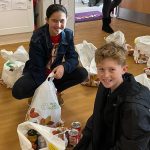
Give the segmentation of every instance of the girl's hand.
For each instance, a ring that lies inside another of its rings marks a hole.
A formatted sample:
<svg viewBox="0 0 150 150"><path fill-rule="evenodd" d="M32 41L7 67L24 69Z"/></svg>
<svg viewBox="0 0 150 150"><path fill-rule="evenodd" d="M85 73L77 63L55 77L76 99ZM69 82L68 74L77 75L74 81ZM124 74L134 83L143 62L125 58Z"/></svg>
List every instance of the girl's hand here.
<svg viewBox="0 0 150 150"><path fill-rule="evenodd" d="M52 72L54 72L54 78L59 79L61 79L64 74L64 66L62 65L57 66L56 68L54 68Z"/></svg>

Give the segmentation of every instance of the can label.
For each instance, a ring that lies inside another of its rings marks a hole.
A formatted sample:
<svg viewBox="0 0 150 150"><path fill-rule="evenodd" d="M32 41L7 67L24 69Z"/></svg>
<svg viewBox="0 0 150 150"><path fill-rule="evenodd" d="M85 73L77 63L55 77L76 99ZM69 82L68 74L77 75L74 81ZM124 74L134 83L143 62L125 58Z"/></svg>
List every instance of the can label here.
<svg viewBox="0 0 150 150"><path fill-rule="evenodd" d="M69 132L69 144L72 146L76 146L78 144L79 140L79 134L78 130L74 129L71 129Z"/></svg>
<svg viewBox="0 0 150 150"><path fill-rule="evenodd" d="M38 146L37 143L38 138L37 131L33 129L30 129L27 133L27 137L28 139L31 143L33 149L36 150Z"/></svg>
<svg viewBox="0 0 150 150"><path fill-rule="evenodd" d="M72 122L71 124L71 128L74 129L79 130L77 131L81 132L81 123L76 121L77 122Z"/></svg>

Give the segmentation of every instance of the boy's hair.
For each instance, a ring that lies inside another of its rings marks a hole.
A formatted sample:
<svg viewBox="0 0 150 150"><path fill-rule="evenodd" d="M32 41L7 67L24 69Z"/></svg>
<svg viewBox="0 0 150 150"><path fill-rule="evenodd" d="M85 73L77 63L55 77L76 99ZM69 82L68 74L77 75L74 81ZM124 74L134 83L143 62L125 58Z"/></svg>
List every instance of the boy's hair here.
<svg viewBox="0 0 150 150"><path fill-rule="evenodd" d="M96 50L95 55L95 60L96 64L102 63L100 62L107 58L112 58L112 59L117 61L118 63L119 64L123 66L126 64L126 50L122 47L112 42L107 44L106 44Z"/></svg>
<svg viewBox="0 0 150 150"><path fill-rule="evenodd" d="M65 7L63 5L59 4L53 4L49 6L46 11L46 17L49 18L50 18L51 15L56 12L61 11L66 14L66 18L67 16L67 11Z"/></svg>

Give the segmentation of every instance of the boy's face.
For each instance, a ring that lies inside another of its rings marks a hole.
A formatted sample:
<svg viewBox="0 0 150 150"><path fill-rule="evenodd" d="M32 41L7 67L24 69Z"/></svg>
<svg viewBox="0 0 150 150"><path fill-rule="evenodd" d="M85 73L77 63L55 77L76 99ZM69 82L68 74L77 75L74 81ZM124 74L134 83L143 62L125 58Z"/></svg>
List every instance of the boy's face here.
<svg viewBox="0 0 150 150"><path fill-rule="evenodd" d="M46 21L49 25L49 31L51 36L57 36L59 34L65 29L67 20L66 15L66 14L60 11L56 12L55 12L49 17L51 18L47 18Z"/></svg>
<svg viewBox="0 0 150 150"><path fill-rule="evenodd" d="M122 75L127 71L127 65L123 66L119 64L118 63L117 61L111 58L107 58L103 60L98 64L97 65L98 79L99 77L100 81L104 86L104 87L109 88L112 90L110 91L114 91L123 81Z"/></svg>

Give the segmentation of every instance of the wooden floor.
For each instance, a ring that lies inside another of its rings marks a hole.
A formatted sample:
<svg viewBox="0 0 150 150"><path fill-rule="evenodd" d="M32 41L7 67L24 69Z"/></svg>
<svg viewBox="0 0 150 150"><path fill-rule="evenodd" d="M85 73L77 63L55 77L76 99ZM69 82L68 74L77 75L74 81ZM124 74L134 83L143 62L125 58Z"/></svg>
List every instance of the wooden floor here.
<svg viewBox="0 0 150 150"><path fill-rule="evenodd" d="M19 143L16 130L18 124L23 122L26 113L28 108L27 103L27 99L21 100L20 101L13 98L11 94L11 89L8 89L0 84L0 142L0 150L20 150ZM81 122L83 127L87 119L92 113L93 105L94 100L97 88L93 88L81 86L82 85L78 85L65 91L63 97L65 101L65 105L62 108L62 118L65 122L66 126L69 126L71 122L77 120ZM103 38L107 36L107 34L101 31L101 21L92 21L94 22L83 23L79 23L75 25L75 44L81 43L84 39L92 43L97 47L101 46L105 42ZM135 37L145 35L150 35L150 27L145 26L125 21L121 20L114 19L112 23L113 30L121 30L125 35L127 43L128 43L134 46L134 41ZM135 75L142 73L145 65L139 65L135 64L132 57L128 57L129 71ZM28 48L28 43L18 43L20 44L9 45L0 46L0 49L14 50L21 44L23 44L27 50ZM4 61L1 57L0 60L0 71L1 73Z"/></svg>

